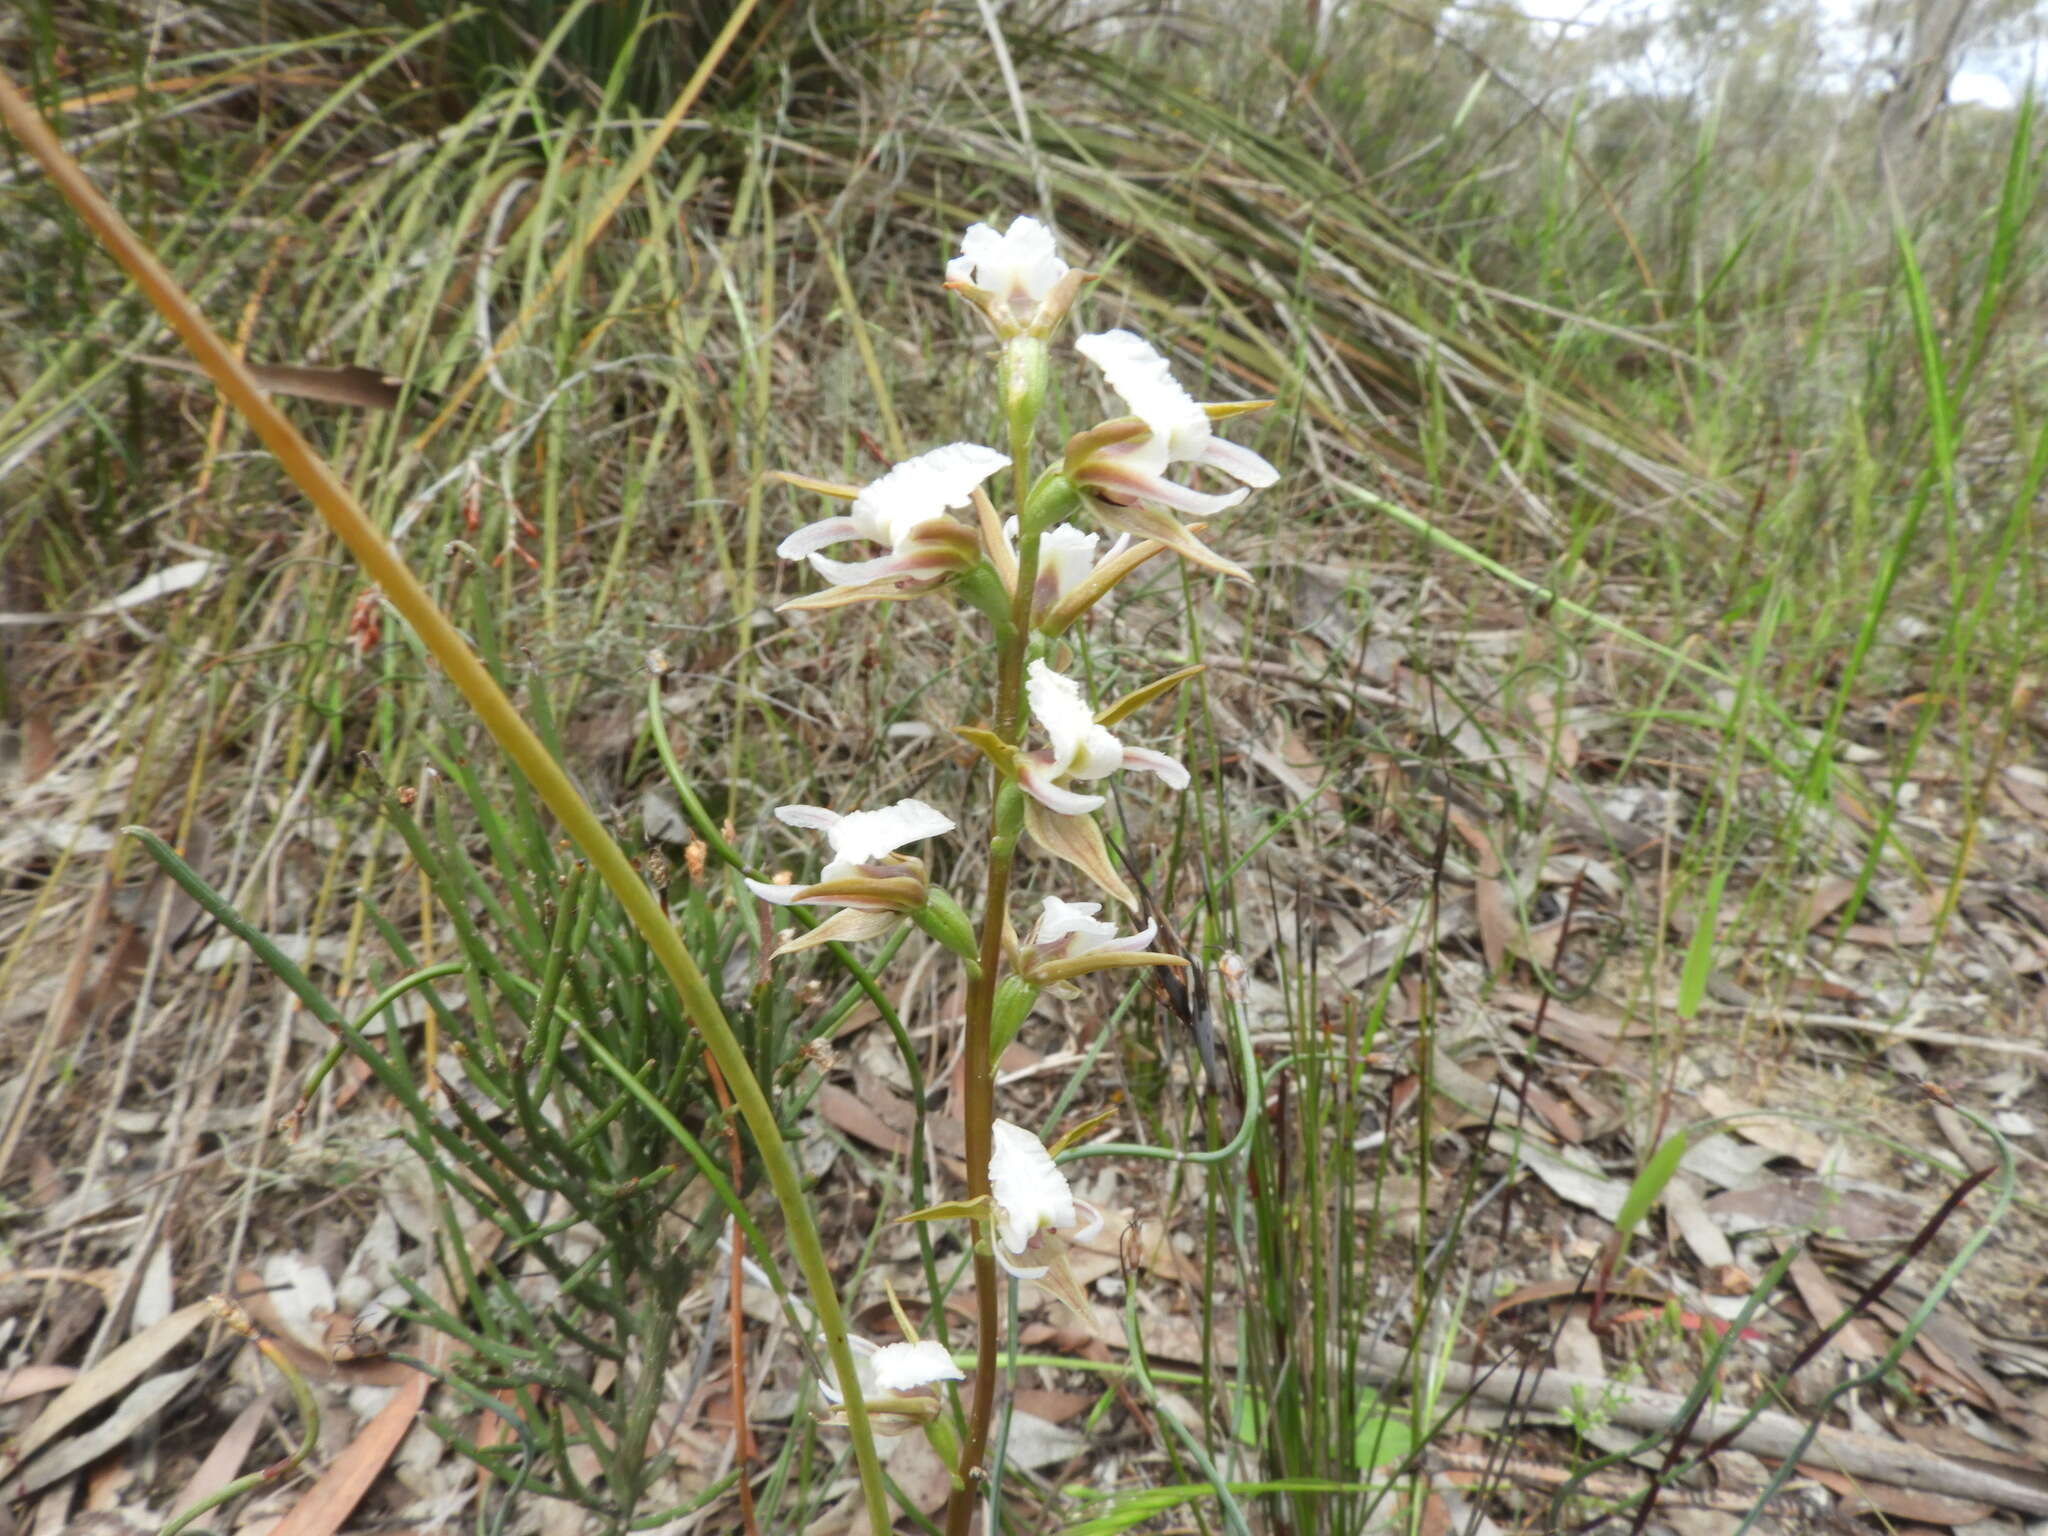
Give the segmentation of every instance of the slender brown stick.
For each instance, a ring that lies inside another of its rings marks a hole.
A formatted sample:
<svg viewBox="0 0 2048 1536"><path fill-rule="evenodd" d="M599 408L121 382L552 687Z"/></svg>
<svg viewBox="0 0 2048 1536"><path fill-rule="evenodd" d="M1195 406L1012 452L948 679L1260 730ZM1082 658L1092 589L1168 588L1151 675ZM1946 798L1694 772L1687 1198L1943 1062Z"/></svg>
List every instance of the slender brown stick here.
<svg viewBox="0 0 2048 1536"><path fill-rule="evenodd" d="M750 1536L761 1536L751 1486L751 1467L758 1453L747 1414L745 1387L745 1338L743 1305L745 1235L734 1225L731 1233L728 1308L730 1379L735 1458L739 1473L736 1487L744 1531ZM716 1061L706 1056L712 1084L723 1118L728 1157L735 1189L742 1187L743 1159L731 1095Z"/></svg>

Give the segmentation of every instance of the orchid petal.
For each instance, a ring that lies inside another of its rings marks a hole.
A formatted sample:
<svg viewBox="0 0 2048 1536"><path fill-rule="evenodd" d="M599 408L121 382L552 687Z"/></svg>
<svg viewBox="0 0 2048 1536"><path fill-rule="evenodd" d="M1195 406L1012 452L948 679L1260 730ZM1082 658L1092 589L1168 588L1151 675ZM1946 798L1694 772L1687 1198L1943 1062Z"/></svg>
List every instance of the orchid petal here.
<svg viewBox="0 0 2048 1536"><path fill-rule="evenodd" d="M1050 1265L1032 1266L1018 1265L1010 1256L999 1242L993 1246L993 1255L997 1263L1008 1275L1019 1280L1034 1281L1042 1278L1050 1273Z"/></svg>
<svg viewBox="0 0 2048 1536"><path fill-rule="evenodd" d="M1172 375L1170 362L1134 332L1120 329L1077 338L1076 349L1101 369L1108 383L1137 416L1144 420L1171 460L1185 460L1197 457L1209 441L1210 427L1207 415Z"/></svg>
<svg viewBox="0 0 2048 1536"><path fill-rule="evenodd" d="M1102 1211L1091 1203L1076 1199L1075 1204L1077 1211L1086 1211L1089 1218L1086 1223L1075 1230L1069 1240L1074 1243L1086 1244L1098 1234L1104 1225L1105 1219Z"/></svg>
<svg viewBox="0 0 2048 1536"><path fill-rule="evenodd" d="M936 1340L893 1343L880 1347L870 1359L874 1387L882 1394L900 1394L940 1382L965 1380L964 1375L943 1345Z"/></svg>
<svg viewBox="0 0 2048 1536"><path fill-rule="evenodd" d="M1203 518L1212 517L1235 507L1246 499L1249 492L1241 487L1231 492L1212 494L1200 492L1158 474L1138 471L1121 460L1102 458L1089 465L1083 483L1090 489L1124 501L1137 501ZM813 563L822 557L813 555Z"/></svg>
<svg viewBox="0 0 2048 1536"><path fill-rule="evenodd" d="M777 546L777 555L786 560L796 560L833 544L864 536L861 527L852 517L834 517L810 524L791 533Z"/></svg>
<svg viewBox="0 0 2048 1536"><path fill-rule="evenodd" d="M1187 768L1175 758L1145 749L1125 748L1123 752L1124 766L1155 774L1172 789L1186 789L1191 781Z"/></svg>
<svg viewBox="0 0 2048 1536"><path fill-rule="evenodd" d="M993 1147L988 1170L990 1190L997 1205L1001 1244L1014 1253L1021 1253L1040 1230L1073 1228L1076 1220L1074 1198L1067 1181L1038 1137L1014 1123L998 1119L992 1125Z"/></svg>
<svg viewBox="0 0 2048 1536"><path fill-rule="evenodd" d="M790 884L776 884L743 877L744 882L757 897L771 904L785 907L795 905L799 894L805 888Z"/></svg>
<svg viewBox="0 0 2048 1536"><path fill-rule="evenodd" d="M864 536L895 549L918 525L941 515L944 511L969 506L974 491L987 478L1011 462L1008 456L977 444L957 442L902 461L864 488L853 505L852 518Z"/></svg>
<svg viewBox="0 0 2048 1536"><path fill-rule="evenodd" d="M786 825L797 828L827 832L842 819L841 814L824 807L802 804L789 804L775 808L776 819Z"/></svg>
<svg viewBox="0 0 2048 1536"><path fill-rule="evenodd" d="M899 556L891 555L860 562L845 562L814 553L808 557L812 567L834 587L862 586L894 576L915 574L915 568L910 566Z"/></svg>
<svg viewBox="0 0 2048 1536"><path fill-rule="evenodd" d="M1065 817L1086 817L1107 803L1106 796L1082 794L1057 784L1057 769L1046 752L1020 754L1017 760L1018 784L1026 793L1054 814Z"/></svg>
<svg viewBox="0 0 2048 1536"><path fill-rule="evenodd" d="M1252 488L1263 489L1277 483L1280 474L1271 463L1255 452L1237 444L1213 436L1195 461L1215 469Z"/></svg>
<svg viewBox="0 0 2048 1536"><path fill-rule="evenodd" d="M907 844L953 831L956 825L950 817L921 801L910 797L878 810L855 812L841 817L827 832L837 863L861 864L870 862Z"/></svg>

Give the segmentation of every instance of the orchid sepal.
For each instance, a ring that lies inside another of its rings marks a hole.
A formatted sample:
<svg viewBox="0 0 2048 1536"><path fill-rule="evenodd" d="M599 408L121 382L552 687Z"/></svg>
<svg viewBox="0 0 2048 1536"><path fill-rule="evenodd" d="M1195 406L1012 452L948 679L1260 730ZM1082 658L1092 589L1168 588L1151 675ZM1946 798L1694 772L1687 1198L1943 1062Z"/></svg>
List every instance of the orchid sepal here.
<svg viewBox="0 0 2048 1536"><path fill-rule="evenodd" d="M1190 963L1182 957L1153 951L1117 951L1113 952L1096 952L1035 967L1030 973L1031 981L1051 989L1083 975L1098 971L1117 968L1137 968L1149 966L1187 967Z"/></svg>
<svg viewBox="0 0 2048 1536"><path fill-rule="evenodd" d="M1135 570L1168 548L1158 540L1145 540L1106 556L1094 570L1038 619L1038 631L1048 639L1061 635Z"/></svg>
<svg viewBox="0 0 2048 1536"><path fill-rule="evenodd" d="M835 913L807 932L796 935L779 945L769 956L770 960L782 958L831 943L858 943L882 936L902 922L901 914L846 908Z"/></svg>
<svg viewBox="0 0 2048 1536"><path fill-rule="evenodd" d="M983 1194L966 1200L944 1201L895 1218L894 1224L951 1220L968 1220L985 1226L994 1219L994 1206L990 1195Z"/></svg>
<svg viewBox="0 0 2048 1536"><path fill-rule="evenodd" d="M746 881L758 897L775 905L848 907L868 911L910 914L925 902L928 892L926 871L922 860L898 855L887 855L873 863L854 867L858 871L800 887L774 885L764 882Z"/></svg>
<svg viewBox="0 0 2048 1536"><path fill-rule="evenodd" d="M994 732L978 727L956 727L953 733L956 737L981 752L1006 780L1016 778L1019 750Z"/></svg>
<svg viewBox="0 0 2048 1536"><path fill-rule="evenodd" d="M1175 671L1127 693L1118 698L1097 715L1098 722L1106 726L1114 725L1144 706L1206 671L1205 664L1194 664Z"/></svg>
<svg viewBox="0 0 2048 1536"><path fill-rule="evenodd" d="M1138 906L1136 895L1113 868L1100 828L1092 817L1066 817L1050 812L1034 798L1025 804L1025 827L1029 836L1044 852L1075 867L1112 898L1134 911Z"/></svg>
<svg viewBox="0 0 2048 1536"><path fill-rule="evenodd" d="M1170 513L1137 503L1127 504L1112 502L1098 496L1089 498L1090 510L1096 521L1103 526L1139 539L1156 541L1191 563L1245 584L1255 585L1254 579L1246 569L1220 556L1194 536L1204 525L1182 523Z"/></svg>

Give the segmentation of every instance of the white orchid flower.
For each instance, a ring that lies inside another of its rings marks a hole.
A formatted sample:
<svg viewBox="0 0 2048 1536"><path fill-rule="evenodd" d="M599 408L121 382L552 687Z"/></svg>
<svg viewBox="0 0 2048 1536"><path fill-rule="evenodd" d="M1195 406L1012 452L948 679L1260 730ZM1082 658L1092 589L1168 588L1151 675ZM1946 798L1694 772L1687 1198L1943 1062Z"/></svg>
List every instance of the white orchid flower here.
<svg viewBox="0 0 2048 1536"><path fill-rule="evenodd" d="M1011 462L1008 456L975 443L957 442L902 461L861 490L798 479L795 483L853 500L850 515L825 519L800 529L783 540L776 552L785 559L807 558L832 589L782 605L786 609L828 608L863 600L889 600L917 596L973 565L980 559L980 538L974 529L946 515L949 510L967 507L981 483ZM867 561L843 562L820 554L823 549L855 538L886 546L890 553Z"/></svg>
<svg viewBox="0 0 2048 1536"><path fill-rule="evenodd" d="M1140 538L1157 539L1185 557L1228 574L1244 576L1242 570L1208 551L1172 513L1209 518L1240 504L1253 488L1265 488L1277 482L1279 472L1259 454L1215 436L1213 421L1260 406L1202 405L1173 378L1169 361L1135 333L1120 329L1079 337L1075 347L1099 368L1131 414L1078 436L1068 445L1067 472L1076 485L1090 493L1097 516L1107 525ZM1240 489L1222 495L1206 494L1165 477L1175 463L1210 467L1240 482Z"/></svg>
<svg viewBox="0 0 2048 1536"><path fill-rule="evenodd" d="M798 804L778 806L775 817L786 825L824 831L833 854L817 882L800 886L747 879L745 883L760 899L779 906L839 907L845 909L815 928L784 943L775 953L780 956L828 942L846 942L876 937L925 904L930 889L923 860L894 851L908 844L954 830L950 817L919 800L907 798L881 809L840 814L823 807Z"/></svg>
<svg viewBox="0 0 2048 1536"><path fill-rule="evenodd" d="M1155 773L1173 789L1186 788L1191 778L1181 762L1158 752L1124 746L1096 717L1079 684L1054 670L1041 659L1029 666L1026 689L1031 715L1047 731L1051 747L1018 755L1018 779L1022 788L1048 810L1060 816L1087 816L1107 802L1104 796L1079 793L1064 786L1066 780L1097 781L1124 767Z"/></svg>
<svg viewBox="0 0 2048 1536"><path fill-rule="evenodd" d="M1033 1281L1047 1275L1054 1265L1021 1266L1013 1260L1041 1243L1044 1233L1063 1237L1066 1242L1085 1242L1094 1237L1104 1223L1100 1210L1074 1197L1070 1185L1039 1138L1024 1128L999 1118L992 1125L993 1146L989 1167L989 1182L995 1210L995 1258L1010 1275Z"/></svg>
<svg viewBox="0 0 2048 1536"><path fill-rule="evenodd" d="M1065 996L1077 995L1070 983L1074 978L1097 970L1155 965L1185 966L1182 958L1148 949L1157 934L1157 922L1151 922L1133 935L1119 936L1115 923L1100 920L1101 903L1072 903L1057 897L1046 897L1037 923L1016 958L1017 973L1027 982Z"/></svg>
<svg viewBox="0 0 2048 1536"><path fill-rule="evenodd" d="M1117 558L1130 543L1128 536L1119 536L1099 561L1097 555L1102 535L1084 531L1073 524L1058 524L1040 535L1037 570L1032 601L1034 621L1043 620L1104 564ZM1018 518L1010 517L1003 526L1013 552L1018 534Z"/></svg>
<svg viewBox="0 0 2048 1536"><path fill-rule="evenodd" d="M1019 215L1004 233L985 223L971 225L962 239L962 254L949 261L946 270L947 285L973 301L1005 337L1026 330L1043 337L1061 318L1087 274L1074 272L1058 255L1053 231L1034 218Z"/></svg>
<svg viewBox="0 0 2048 1536"><path fill-rule="evenodd" d="M939 1410L938 1400L924 1390L945 1381L961 1381L966 1378L947 1350L936 1340L897 1342L880 1346L856 1335L848 1341L854 1355L860 1394L876 1431L886 1435L900 1434L928 1420ZM845 1403L845 1394L833 1380L823 1377L818 1384L820 1393L835 1410ZM827 1422L844 1423L844 1414L834 1413Z"/></svg>

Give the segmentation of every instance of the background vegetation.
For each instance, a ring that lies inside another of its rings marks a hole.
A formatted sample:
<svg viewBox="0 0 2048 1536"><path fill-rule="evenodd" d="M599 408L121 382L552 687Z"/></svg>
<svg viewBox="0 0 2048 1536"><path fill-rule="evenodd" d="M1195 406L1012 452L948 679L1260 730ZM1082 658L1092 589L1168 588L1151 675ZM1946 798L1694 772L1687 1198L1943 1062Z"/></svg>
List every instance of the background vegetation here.
<svg viewBox="0 0 2048 1536"><path fill-rule="evenodd" d="M1214 1023L1249 1035L1267 1094L1212 1093L1174 999L1100 991L1027 1024L1017 1061L1050 1126L1113 1107L1117 1141L1236 1149L1223 1163L1088 1158L1071 1171L1140 1224L1098 1269L1099 1340L1047 1309L1024 1332L1003 1507L1011 1529L1361 1530L1380 1518L1570 1528L1643 1495L1643 1464L1591 1465L1642 1437L1599 1403L1450 1412L1436 1361L1512 1361L1685 1390L1724 1377L1713 1319L1743 1315L1743 1366L1819 1424L1846 1380L1880 1378L1889 1424L1949 1426L1955 1401L2037 1448L2042 1209L1983 1188L1943 1224L1940 1198L2048 1123L2041 486L2048 459L2039 150L2031 108L1936 107L1901 132L1882 81L1798 68L1825 35L1804 10L1679 8L1638 28L1558 34L1505 10L1024 6L218 4L184 10L38 0L0 24L0 60L211 315L263 363L335 369L374 407L306 397L293 411L473 638L659 883L805 1147L863 1329L891 1332L884 1279L936 1330L959 1255L879 1221L948 1188L949 996L910 943L884 991L838 959L765 971L756 917L714 851L772 868L796 855L763 814L785 800L962 797L973 766L951 737L980 662L931 603L860 621L776 617L800 578L770 551L804 508L766 470L862 480L902 453L993 431L978 334L933 282L967 222L1038 213L1100 274L1088 318L1187 338L1180 369L1202 398L1276 398L1239 436L1288 472L1219 538L1256 591L1154 574L1088 640L1105 682L1207 661L1173 727L1198 789L1121 807L1131 860L1192 954L1247 963ZM561 1515L828 1529L843 1504L844 1436L812 1427L801 1329L718 1260L714 1175L768 1209L677 1011L409 638L62 207L13 147L0 171L0 1016L9 1366L89 1367L209 1289L271 1297L330 1402L323 1466L369 1440L385 1343L449 1377L424 1410L488 1471L412 1440L357 1518L575 1529ZM54 1525L91 1500L75 1472L125 1467L103 1504L161 1521L262 1384L178 1337L147 1414L20 1407L21 1493ZM1753 1197L1722 1266L1676 1206L1630 1234L1621 1196L1674 1128L1759 1108L1676 1184ZM119 834L156 829L307 981L293 995ZM1800 1351L1883 1263L1788 1235L1845 1235L1847 1196L1906 1286L1809 1372ZM330 1040L309 994L367 1035L301 1103ZM1909 1357L1921 1297L1977 1332ZM550 1118L514 1086L549 1050L565 1108ZM580 1053L547 1033L558 996L605 1029ZM1635 1304L1573 1299L1604 1255ZM1687 1488L1738 1511L1755 1498L1726 1467ZM1624 67L1653 31L1668 48L1659 91ZM296 1507L291 1486L230 1508L239 1527ZM928 1509L930 1467L891 1459L906 1504ZM36 1468L113 1423L122 1431L42 1482Z"/></svg>

